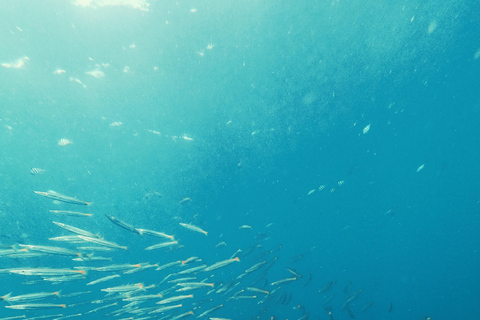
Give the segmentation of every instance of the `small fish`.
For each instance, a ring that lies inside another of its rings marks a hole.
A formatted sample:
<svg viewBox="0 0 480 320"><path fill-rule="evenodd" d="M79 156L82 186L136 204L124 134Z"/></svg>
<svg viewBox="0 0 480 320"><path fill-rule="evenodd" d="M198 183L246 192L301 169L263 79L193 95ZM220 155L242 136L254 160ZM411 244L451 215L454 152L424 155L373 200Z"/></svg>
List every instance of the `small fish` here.
<svg viewBox="0 0 480 320"><path fill-rule="evenodd" d="M93 215L89 213L84 213L71 211L59 210L50 210L48 211L52 213L59 214L68 216L83 217L89 217Z"/></svg>
<svg viewBox="0 0 480 320"><path fill-rule="evenodd" d="M224 242L220 242L214 247L219 248L226 246L226 242L222 241Z"/></svg>
<svg viewBox="0 0 480 320"><path fill-rule="evenodd" d="M33 175L41 174L45 172L47 170L43 169L34 167L35 168L31 168L30 173Z"/></svg>
<svg viewBox="0 0 480 320"><path fill-rule="evenodd" d="M320 295L321 294L326 292L333 288L333 287L336 283L336 281L331 281L329 282L319 290Z"/></svg>
<svg viewBox="0 0 480 320"><path fill-rule="evenodd" d="M111 222L124 229L135 233L140 234L140 232L135 228L131 225L125 222L107 214L104 215L111 221Z"/></svg>
<svg viewBox="0 0 480 320"><path fill-rule="evenodd" d="M173 241L169 242L166 242L153 245L146 248L144 249L146 250L150 250L162 248L169 246L175 245L178 244L178 241Z"/></svg>
<svg viewBox="0 0 480 320"><path fill-rule="evenodd" d="M20 310L39 309L43 309L62 308L66 308L66 305L64 304L54 304L46 303L44 304L30 304L16 305L4 306L7 308Z"/></svg>
<svg viewBox="0 0 480 320"><path fill-rule="evenodd" d="M276 281L270 284L270 285L274 286L282 284L284 284L297 280L297 278L295 277L291 278L287 278Z"/></svg>
<svg viewBox="0 0 480 320"><path fill-rule="evenodd" d="M155 231L153 230L136 228L136 229L140 235L146 234L149 235L158 237L167 238L173 240L174 240L174 236L172 235L168 235L164 233Z"/></svg>
<svg viewBox="0 0 480 320"><path fill-rule="evenodd" d="M193 295L191 294L189 295L184 295L171 297L163 300L161 300L155 304L169 304L167 303L175 302L183 300L190 298L193 298Z"/></svg>
<svg viewBox="0 0 480 320"><path fill-rule="evenodd" d="M179 204L184 204L193 200L189 197L187 197L179 201Z"/></svg>
<svg viewBox="0 0 480 320"><path fill-rule="evenodd" d="M80 238L85 241L90 242L103 246L111 248L115 248L120 249L127 250L127 247L116 244L117 243L107 241L102 239L90 237L82 236L84 235L79 235Z"/></svg>
<svg viewBox="0 0 480 320"><path fill-rule="evenodd" d="M69 145L73 143L72 141L64 138L63 138L59 140L58 143L59 146L65 146Z"/></svg>
<svg viewBox="0 0 480 320"><path fill-rule="evenodd" d="M60 222L52 221L53 223L62 228L69 231L77 234L80 235L88 237L98 237L98 236L87 231L80 229L76 227L61 223Z"/></svg>
<svg viewBox="0 0 480 320"><path fill-rule="evenodd" d="M113 287L102 289L100 290L102 291L110 293L114 293L123 292L132 291L140 289L144 289L142 288L144 287L142 283L136 283L138 284L128 285L124 285Z"/></svg>
<svg viewBox="0 0 480 320"><path fill-rule="evenodd" d="M159 308L154 310L148 313L151 314L158 313L162 313L169 310L177 308L182 307L182 304L177 304L179 305L168 306Z"/></svg>
<svg viewBox="0 0 480 320"><path fill-rule="evenodd" d="M293 269L286 267L284 268L291 273L296 277L299 278L303 278L303 276L298 273Z"/></svg>
<svg viewBox="0 0 480 320"><path fill-rule="evenodd" d="M222 308L223 306L223 304L216 306L209 309L202 313L196 318L200 318L205 316L211 313L212 313L218 309Z"/></svg>
<svg viewBox="0 0 480 320"><path fill-rule="evenodd" d="M147 200L149 200L157 198L162 198L162 196L159 192L155 191L151 191L153 192L148 192L144 197L143 199L146 201Z"/></svg>
<svg viewBox="0 0 480 320"><path fill-rule="evenodd" d="M44 292L27 294L23 295L15 296L12 297L10 293L4 296L1 296L0 299L4 300L10 303L15 302L29 301L38 300L53 296L57 298L60 294L61 293L57 291L55 292Z"/></svg>
<svg viewBox="0 0 480 320"><path fill-rule="evenodd" d="M221 261L220 261L204 269L204 271L212 271L226 266L238 261L240 261L238 257L236 257L232 259L228 259Z"/></svg>
<svg viewBox="0 0 480 320"><path fill-rule="evenodd" d="M184 223L180 223L180 225L190 230L205 234L207 237L207 232L205 231L199 227L189 224Z"/></svg>
<svg viewBox="0 0 480 320"><path fill-rule="evenodd" d="M73 197L66 196L50 190L49 192L34 191L34 193L38 194L44 197L63 202L80 205L89 205L92 203L79 200Z"/></svg>
<svg viewBox="0 0 480 320"><path fill-rule="evenodd" d="M117 277L120 277L120 275L116 274L115 275L107 276L90 282L85 285L92 285L107 281Z"/></svg>
<svg viewBox="0 0 480 320"><path fill-rule="evenodd" d="M255 271L259 269L265 264L268 262L265 260L263 261L262 261L256 264L249 268L250 269L245 270L245 273L250 273Z"/></svg>

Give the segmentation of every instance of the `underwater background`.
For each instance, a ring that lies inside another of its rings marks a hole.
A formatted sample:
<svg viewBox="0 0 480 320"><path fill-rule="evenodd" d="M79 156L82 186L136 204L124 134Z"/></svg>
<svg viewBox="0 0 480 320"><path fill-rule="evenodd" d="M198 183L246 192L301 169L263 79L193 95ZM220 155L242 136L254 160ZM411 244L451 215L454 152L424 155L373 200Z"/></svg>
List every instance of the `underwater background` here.
<svg viewBox="0 0 480 320"><path fill-rule="evenodd" d="M0 317L74 317L94 320L124 308L126 314L112 314L111 319L132 319L194 317L218 305L224 305L203 318L248 319L480 319L480 126L480 3L476 1L293 1L148 1L122 0L32 1L1 1L0 6L0 296L60 291L60 296L30 303L66 304L58 309L14 310L5 297L0 303ZM131 295L156 294L166 289L165 298L174 296L165 277L188 267L156 271L153 267L131 274L98 272L89 268L121 264L162 264L199 257L191 266L210 265L233 257L238 249L238 261L214 271L194 273L195 281L212 283L215 290L196 289L180 308L163 313L148 314L155 301L128 307L119 295L111 301L101 289L136 283L156 287ZM51 221L72 225L128 248L94 253L75 249L79 244L53 242L49 238L71 234ZM56 282L10 272L25 268L59 268L85 267L85 278ZM161 241L111 223L105 214L135 227L173 234L178 243L175 247L148 251L144 248ZM55 246L78 251L81 262L69 256L53 254L22 256L21 245ZM33 191L51 192L91 203L87 206L44 198ZM85 283L114 273L121 276L93 287ZM238 278L245 270L262 261L271 266ZM83 212L92 216L59 215L48 210ZM190 224L208 232L207 236L179 224ZM91 313L87 311L113 302L117 305ZM278 287L271 283L296 278ZM108 260L88 261L100 255ZM68 294L91 291L76 297ZM269 292L248 291L247 287Z"/></svg>

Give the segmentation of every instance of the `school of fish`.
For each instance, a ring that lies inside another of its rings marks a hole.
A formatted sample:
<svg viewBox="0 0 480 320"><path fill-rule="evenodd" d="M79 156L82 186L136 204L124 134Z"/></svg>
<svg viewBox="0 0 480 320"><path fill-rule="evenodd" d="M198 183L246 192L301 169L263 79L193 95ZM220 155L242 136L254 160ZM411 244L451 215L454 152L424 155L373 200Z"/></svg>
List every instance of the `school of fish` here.
<svg viewBox="0 0 480 320"><path fill-rule="evenodd" d="M0 319L62 319L73 318L90 319L105 316L115 319L159 319L206 318L213 320L242 319L241 313L229 314L224 311L227 305L239 304L241 308L257 311L255 319L276 319L275 306L289 304L293 296L287 287L296 281L303 288L310 284L313 274L304 277L293 268L277 265L278 253L282 248L281 244L267 251L262 244L241 248L217 261L204 261L201 257L193 256L180 260L168 258L170 252L189 244L175 240L175 236L158 230L140 228L105 213L105 221L131 233L131 237L149 237L152 241L151 245L145 248L145 258L156 259L154 263L146 262L116 263L116 257L102 256L105 252L129 250L127 246L105 239L97 232L82 229L62 222L52 221L61 235L48 239L53 245L19 243L9 248L0 249L0 260L9 259L20 261L21 266L0 269L0 276L17 285L1 286L0 298L4 308L17 313ZM345 290L344 305L336 310L329 304L334 297L333 288L336 282L330 281L317 291L319 305L329 319L334 319L334 312L343 313L356 318L350 304L361 295L363 290ZM34 191L37 195L72 205L89 207L90 203L52 191ZM89 219L94 214L67 210L48 210L59 218L69 216ZM181 222L179 225L198 237L208 236L208 232L196 225ZM298 304L292 308L297 310L297 320L309 319L309 313L302 305ZM54 265L45 265L46 257L54 256L64 262ZM269 271L275 265L282 270L284 277L270 276ZM358 311L365 312L374 304L370 302ZM261 240L268 238L266 234L257 234L254 239ZM52 289L35 292L36 285ZM211 250L226 247L226 242L221 242ZM296 262L304 257L300 254L290 261ZM235 264L240 272L228 272ZM239 229L253 229L248 225L241 225Z"/></svg>

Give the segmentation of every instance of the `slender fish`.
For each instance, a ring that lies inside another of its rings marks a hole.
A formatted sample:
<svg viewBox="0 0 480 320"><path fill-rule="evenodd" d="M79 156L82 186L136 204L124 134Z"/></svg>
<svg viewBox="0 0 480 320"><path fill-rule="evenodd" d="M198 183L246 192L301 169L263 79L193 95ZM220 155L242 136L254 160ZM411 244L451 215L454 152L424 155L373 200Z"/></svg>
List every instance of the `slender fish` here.
<svg viewBox="0 0 480 320"><path fill-rule="evenodd" d="M180 225L190 230L205 234L207 237L207 232L199 227L198 227L194 225L184 223L180 223Z"/></svg>
<svg viewBox="0 0 480 320"><path fill-rule="evenodd" d="M45 197L55 200L68 203L80 205L89 205L92 203L79 200L73 197L65 196L53 191L45 192L38 191L34 191L34 193L38 194Z"/></svg>

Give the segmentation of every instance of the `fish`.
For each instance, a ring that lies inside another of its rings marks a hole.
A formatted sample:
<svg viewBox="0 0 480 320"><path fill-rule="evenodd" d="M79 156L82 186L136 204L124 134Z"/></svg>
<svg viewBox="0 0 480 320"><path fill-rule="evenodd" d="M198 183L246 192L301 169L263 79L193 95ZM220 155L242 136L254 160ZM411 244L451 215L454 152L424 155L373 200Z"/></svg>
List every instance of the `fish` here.
<svg viewBox="0 0 480 320"><path fill-rule="evenodd" d="M211 271L224 267L233 263L236 262L240 261L238 257L236 257L232 259L228 259L221 261L220 261L204 269L204 271Z"/></svg>
<svg viewBox="0 0 480 320"><path fill-rule="evenodd" d="M363 134L367 134L369 131L371 126L369 123L368 125L364 127L362 131L363 131Z"/></svg>
<svg viewBox="0 0 480 320"><path fill-rule="evenodd" d="M291 273L296 277L299 278L303 278L303 276L299 274L294 270L290 268L286 267L284 268Z"/></svg>
<svg viewBox="0 0 480 320"><path fill-rule="evenodd" d="M213 283L195 282L184 282L180 283L175 284L178 286L194 288L195 287L199 288L202 287L214 287L214 285Z"/></svg>
<svg viewBox="0 0 480 320"><path fill-rule="evenodd" d="M263 293L267 295L271 294L270 293L269 291L260 289L255 287L246 287L247 292L248 291L257 292Z"/></svg>
<svg viewBox="0 0 480 320"><path fill-rule="evenodd" d="M31 168L30 173L33 175L41 174L45 172L47 170L43 169L34 167L35 168Z"/></svg>
<svg viewBox="0 0 480 320"><path fill-rule="evenodd" d="M200 318L212 313L217 310L223 307L225 305L221 304L220 305L213 307L200 314L200 315L196 317L199 318Z"/></svg>
<svg viewBox="0 0 480 320"><path fill-rule="evenodd" d="M49 210L49 212L62 215L77 217L90 217L93 215L89 213L84 213L72 211L58 210Z"/></svg>
<svg viewBox="0 0 480 320"><path fill-rule="evenodd" d="M74 227L69 225L54 221L51 221L55 224L60 227L64 229L82 236L94 238L98 238L100 237L96 235L87 231Z"/></svg>
<svg viewBox="0 0 480 320"><path fill-rule="evenodd" d="M63 138L59 140L58 143L59 146L65 146L69 145L73 143L72 141L64 138Z"/></svg>
<svg viewBox="0 0 480 320"><path fill-rule="evenodd" d="M85 313L86 314L88 314L100 311L101 310L114 306L118 305L118 302L115 302L113 303L99 307L92 309Z"/></svg>
<svg viewBox="0 0 480 320"><path fill-rule="evenodd" d="M194 225L184 223L180 223L180 225L190 230L205 234L207 237L207 231L204 230L199 227L198 227Z"/></svg>
<svg viewBox="0 0 480 320"><path fill-rule="evenodd" d="M369 308L373 306L373 302L368 302L370 303L365 304L361 310L363 312L367 311Z"/></svg>
<svg viewBox="0 0 480 320"><path fill-rule="evenodd" d="M64 304L57 304L46 303L42 304L29 304L17 305L13 305L5 306L5 308L21 310L39 309L43 309L62 308L66 308L66 305Z"/></svg>
<svg viewBox="0 0 480 320"><path fill-rule="evenodd" d="M12 297L10 293L4 296L0 296L0 300L1 299L10 303L15 302L20 302L27 301L38 300L53 296L58 297L60 294L59 290L54 292L45 292L26 294Z"/></svg>
<svg viewBox="0 0 480 320"><path fill-rule="evenodd" d="M120 227L124 229L135 233L140 234L140 232L135 228L131 225L125 222L107 214L104 215L111 221L111 222Z"/></svg>
<svg viewBox="0 0 480 320"><path fill-rule="evenodd" d="M161 300L155 304L166 304L183 300L191 298L193 298L193 295L191 294L189 295L184 295L176 296Z"/></svg>
<svg viewBox="0 0 480 320"><path fill-rule="evenodd" d="M182 264L182 261L180 260L178 261L176 261L165 264L156 268L157 271L163 270L171 267L177 265Z"/></svg>
<svg viewBox="0 0 480 320"><path fill-rule="evenodd" d="M25 248L32 251L36 251L45 253L61 255L79 256L81 256L81 254L72 250L60 247L45 246L35 245L28 245L18 244L20 247Z"/></svg>
<svg viewBox="0 0 480 320"><path fill-rule="evenodd" d="M157 299L162 297L162 294L152 294L150 295L143 295L131 297L125 298L121 300L125 301L140 301L152 299Z"/></svg>
<svg viewBox="0 0 480 320"><path fill-rule="evenodd" d="M193 200L189 197L186 197L179 201L179 204L184 204L191 201Z"/></svg>
<svg viewBox="0 0 480 320"><path fill-rule="evenodd" d="M163 307L154 309L153 311L149 312L149 314L162 313L163 313L170 310L182 307L182 304L177 304L179 305L167 306Z"/></svg>
<svg viewBox="0 0 480 320"><path fill-rule="evenodd" d="M169 235L161 232L153 231L155 230L143 229L137 228L138 233L141 235L145 234L158 237L167 238L173 240L174 240L174 236L173 235Z"/></svg>
<svg viewBox="0 0 480 320"><path fill-rule="evenodd" d="M111 242L101 239L92 237L88 237L80 235L79 237L84 240L90 242L95 243L99 245L107 247L120 249L127 250L127 248L128 247L119 245L113 242Z"/></svg>
<svg viewBox="0 0 480 320"><path fill-rule="evenodd" d="M195 314L191 311L189 311L184 313L183 313L174 317L170 318L170 320L176 320L189 316Z"/></svg>
<svg viewBox="0 0 480 320"><path fill-rule="evenodd" d="M13 273L22 275L45 276L60 276L76 274L80 274L85 275L87 271L83 270L60 269L50 268L28 268L26 269L14 269L10 270L10 273Z"/></svg>
<svg viewBox="0 0 480 320"><path fill-rule="evenodd" d="M116 287L105 288L100 290L106 292L111 293L115 293L122 292L133 291L139 289L143 289L143 287L144 287L142 283L136 283L138 284L115 286Z"/></svg>
<svg viewBox="0 0 480 320"><path fill-rule="evenodd" d="M355 318L355 315L350 308L347 302L346 307L346 309L350 317L353 319Z"/></svg>
<svg viewBox="0 0 480 320"><path fill-rule="evenodd" d="M188 269L178 272L177 275L190 274L198 271L203 270L207 267L204 263L203 265L198 266Z"/></svg>
<svg viewBox="0 0 480 320"><path fill-rule="evenodd" d="M346 300L347 304L357 299L358 299L358 298L363 291L363 289L359 289L361 290L358 290L354 292L349 295L348 295Z"/></svg>
<svg viewBox="0 0 480 320"><path fill-rule="evenodd" d="M120 277L120 275L116 274L114 275L103 277L101 278L90 282L85 285L92 285L107 281L115 278Z"/></svg>
<svg viewBox="0 0 480 320"><path fill-rule="evenodd" d="M109 251L113 250L111 248L103 247L99 247L95 246L91 247L87 247L83 246L85 247L77 247L77 249L87 251Z"/></svg>
<svg viewBox="0 0 480 320"><path fill-rule="evenodd" d="M94 268L95 271L102 271L100 272L107 271L116 271L129 270L133 268L140 268L141 266L141 264L117 264L113 265L105 266L102 267Z"/></svg>
<svg viewBox="0 0 480 320"><path fill-rule="evenodd" d="M61 236L57 237L49 238L49 240L54 241L62 241L72 243L82 243L85 241L78 236L80 235L69 235L67 236Z"/></svg>
<svg viewBox="0 0 480 320"><path fill-rule="evenodd" d="M187 281L196 280L196 277L184 277L186 278L181 278L168 281L168 283L185 283Z"/></svg>
<svg viewBox="0 0 480 320"><path fill-rule="evenodd" d="M284 284L289 283L298 279L295 277L291 277L293 278L287 278L276 281L270 284L270 285L274 286Z"/></svg>
<svg viewBox="0 0 480 320"><path fill-rule="evenodd" d="M263 261L262 261L256 264L249 268L250 269L245 270L245 273L250 273L255 271L262 267L263 265L267 263L267 261L265 260Z"/></svg>
<svg viewBox="0 0 480 320"><path fill-rule="evenodd" d="M192 262L199 262L202 260L195 256L194 256L192 257L191 257L187 259L182 261L182 266L184 266Z"/></svg>
<svg viewBox="0 0 480 320"><path fill-rule="evenodd" d="M162 198L162 196L159 192L155 191L151 191L153 192L148 192L144 197L144 201L149 200L153 198Z"/></svg>
<svg viewBox="0 0 480 320"><path fill-rule="evenodd" d="M317 292L321 293L320 294L328 291L333 288L334 284L335 286L336 281L331 281L329 282Z"/></svg>
<svg viewBox="0 0 480 320"><path fill-rule="evenodd" d="M214 247L219 248L226 246L226 242L222 241L223 242L220 242Z"/></svg>
<svg viewBox="0 0 480 320"><path fill-rule="evenodd" d="M169 246L170 246L178 244L178 241L174 241L170 242L166 242L153 245L146 248L144 249L146 250L150 250L162 248Z"/></svg>
<svg viewBox="0 0 480 320"><path fill-rule="evenodd" d="M73 197L62 195L54 191L43 192L39 191L35 191L33 192L42 196L55 200L68 203L80 205L89 205L92 203L79 200Z"/></svg>

